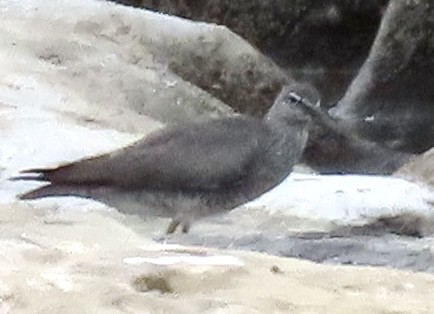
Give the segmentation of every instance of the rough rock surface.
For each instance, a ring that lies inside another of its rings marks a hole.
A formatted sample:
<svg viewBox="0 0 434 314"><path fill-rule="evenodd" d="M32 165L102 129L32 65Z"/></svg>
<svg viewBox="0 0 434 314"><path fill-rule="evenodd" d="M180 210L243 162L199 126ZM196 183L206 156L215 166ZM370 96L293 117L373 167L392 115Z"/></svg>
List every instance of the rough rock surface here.
<svg viewBox="0 0 434 314"><path fill-rule="evenodd" d="M336 102L344 94L346 87L356 73L358 68L362 64L368 53L381 19L383 9L387 0L351 1L329 0L320 2L313 0L296 0L266 1L258 0L244 1L216 0L208 1L169 0L159 1L147 0L129 1L118 1L119 2L147 8L196 20L210 22L225 25L257 47L281 66L290 70L298 80L307 81L320 91L321 97L325 104Z"/></svg>
<svg viewBox="0 0 434 314"><path fill-rule="evenodd" d="M323 172L335 172L390 173L395 171L411 158L413 153L422 152L434 145L434 112L432 86L433 80L432 69L434 64L431 52L434 46L431 33L434 16L432 3L428 1L412 1L406 2L392 1L388 8L368 58L342 100L331 111L341 128L343 136L317 126L311 134L309 143L304 155L305 161L316 170ZM364 146L372 148L364 150Z"/></svg>
<svg viewBox="0 0 434 314"><path fill-rule="evenodd" d="M398 176L404 177L410 180L415 181L422 182L431 186L434 187L434 147L426 152L420 155L413 158L407 163L402 166L396 173L397 177Z"/></svg>
<svg viewBox="0 0 434 314"><path fill-rule="evenodd" d="M285 73L245 41L224 27L202 23L198 23L116 5L116 13L110 14L114 4L91 3L93 8L101 10L101 14L96 17L89 12L84 12L72 18L67 11L57 11L55 16L61 25L59 32L47 33L43 44L38 47L33 47L31 35L16 34L10 31L5 39L5 49L11 52L24 48L30 50L37 58L41 67L52 69L52 80L54 84L73 86L90 101L97 104L110 103L109 99L116 99L120 106L122 104L139 113L150 116L165 123L171 123L181 120L195 119L203 113L205 107L214 108L216 116L229 113L229 108L216 99L208 101L207 94L193 85L190 94L185 95L185 84L196 84L229 105L236 110L259 115L267 110L282 84L291 80ZM46 18L52 20L49 12L42 6L38 16L19 20L7 15L4 24L4 29L11 29L14 22L21 28L30 29L36 25L43 25ZM106 91L95 96L92 92L97 80L106 80ZM82 54L87 55L85 68L76 63ZM64 72L74 68L76 74L74 78L66 78ZM95 56L104 50L104 59L95 60ZM186 107L190 110L180 109Z"/></svg>
<svg viewBox="0 0 434 314"><path fill-rule="evenodd" d="M432 32L434 25L434 5L432 1L426 0L419 1L391 1L386 12L377 36L367 59L359 73L334 111L336 115L357 126L357 131L366 137L392 148L420 153L434 146L434 91L432 87L434 83L434 59L433 55L434 43Z"/></svg>

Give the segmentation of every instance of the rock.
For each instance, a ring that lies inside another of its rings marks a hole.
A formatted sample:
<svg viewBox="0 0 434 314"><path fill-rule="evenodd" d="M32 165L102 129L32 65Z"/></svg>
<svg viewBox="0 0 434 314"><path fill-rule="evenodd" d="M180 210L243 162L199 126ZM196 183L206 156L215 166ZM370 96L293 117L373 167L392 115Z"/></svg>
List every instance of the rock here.
<svg viewBox="0 0 434 314"><path fill-rule="evenodd" d="M331 117L329 114L320 107L312 104L307 99L299 104L313 117L313 122L309 134L309 140L303 154L303 161L312 168L321 173L336 173L345 174L352 173L375 174L391 174L402 165L410 160L413 155L408 153L396 151L383 146L375 142L362 137L345 121Z"/></svg>
<svg viewBox="0 0 434 314"><path fill-rule="evenodd" d="M236 232L232 228L240 228L239 223L231 226L231 221L224 222L229 226L211 227L209 223L194 230L186 237L176 236L166 241L167 243L189 245L262 252L273 255L311 260L318 263L382 266L433 273L434 254L432 250L433 218L414 215L405 214L385 217L361 223L354 222L340 225L328 226L312 221L309 226L308 221L294 216L293 220L300 223L298 227L294 224L292 228L288 217L283 217L279 223L275 217L274 225L270 224L273 216L260 220L256 219L257 229L244 228L242 233ZM208 233L203 232L208 229Z"/></svg>
<svg viewBox="0 0 434 314"><path fill-rule="evenodd" d="M336 107L331 110L335 122L342 131L340 135L329 128L317 126L312 130L304 156L305 162L318 171L325 173L344 173L349 172L390 174L396 171L413 157L412 153L419 153L434 145L434 135L432 126L434 121L433 98L430 87L434 78L429 70L434 64L432 56L423 47L434 47L430 34L431 24L434 19L432 5L425 2L391 2L369 57L344 97Z"/></svg>
<svg viewBox="0 0 434 314"><path fill-rule="evenodd" d="M335 236L346 236L359 235L370 236L368 235L379 236L391 233L405 236L416 237L424 237L434 235L434 215L430 214L424 216L419 214L407 212L402 212L404 213L392 215L386 215L378 217L365 224L360 225L346 226L337 228L330 233Z"/></svg>
<svg viewBox="0 0 434 314"><path fill-rule="evenodd" d="M402 166L395 174L396 175L405 178L409 180L421 182L430 185L432 188L434 185L434 147L426 152L420 155L413 158L407 163Z"/></svg>
<svg viewBox="0 0 434 314"><path fill-rule="evenodd" d="M13 93L20 89L26 90L28 94L48 89L53 95L53 99L46 99L47 107L55 108L69 118L81 118L83 124L96 126L111 124L121 131L134 132L148 132L153 129L151 119L164 123L171 123L231 114L231 109L205 92L184 81L170 71L155 58L161 50L170 50L173 43L169 38L165 45L157 40L152 49L143 45L142 40L159 34L157 30L164 32L163 26L174 20L175 25L180 24L179 29L184 29L186 37L195 28L194 24L182 20L139 11L132 11L120 6L116 10L105 3L91 2L76 4L59 11L53 17L52 6L58 5L55 1L46 6L40 3L29 4L27 17L23 20L17 17L22 7L9 4L1 4L8 9L1 14L4 27L13 27L16 33L4 32L2 38L5 43L0 54L1 61L8 63L11 54L19 53L23 59L23 64L15 63L7 68L2 68L2 87L5 93ZM72 15L85 4L90 8L88 13ZM33 70L28 70L27 61L35 65ZM98 9L100 13L97 18L90 12ZM57 32L49 31L50 25L55 25ZM32 29L32 35L25 30ZM34 95L33 101L40 99ZM16 101L13 97L8 103Z"/></svg>
<svg viewBox="0 0 434 314"><path fill-rule="evenodd" d="M77 106L90 101L95 105L88 111L95 123L107 123L108 115L116 117L119 130L132 132L141 131L140 127L147 118L143 117L126 125L125 112L131 110L143 116L148 116L161 122L172 124L178 121L187 121L204 117L228 115L232 113L231 109L215 98L210 97L210 93L225 101L236 110L258 115L265 113L283 84L292 81L284 72L250 45L225 27L201 23L196 23L178 18L91 1L88 8L100 10L101 14L96 17L89 13L78 14L72 17L76 5L57 13L55 22L49 12L50 8L36 3L30 7L38 8L37 12L31 12L26 19L16 20L13 7L8 7L9 13L1 15L5 25L18 25L17 30L37 27L39 31L37 36L24 35L16 37L9 33L4 34L5 43L2 59L7 60L8 56L18 50L27 51L26 58L33 58L41 69L51 68L49 73L34 72L33 77L38 80L38 75L47 81L50 89L68 89L68 97L63 99L64 105L63 111L73 111ZM20 85L17 80L25 81L18 75L12 76L10 71L4 69L4 79L9 86ZM59 32L46 32L44 26L55 23ZM209 93L192 86L191 82L207 88ZM76 35L76 40L63 40ZM82 56L86 56L85 62L81 65ZM101 93L95 93L95 89L100 89ZM70 71L74 72L73 76L69 75ZM100 57L101 51L105 57ZM23 69L17 68L17 73Z"/></svg>
<svg viewBox="0 0 434 314"><path fill-rule="evenodd" d="M140 0L142 1L116 1L180 16L195 20L223 24L258 48L282 67L288 69L299 80L313 86L320 91L322 101L327 104L336 102L344 93L347 86L366 57L368 53L381 19L383 9L387 2L383 0L357 1L348 1L330 0L318 2L313 0L283 1L266 1L258 0L237 2L224 0L201 1L200 5L191 1L166 0L162 1Z"/></svg>
<svg viewBox="0 0 434 314"><path fill-rule="evenodd" d="M337 133L320 125L316 125L311 129L308 143L304 152L302 160L313 169L319 173L326 174L375 174L390 175L411 159L415 155L408 153L394 150L372 141L359 136L353 129L342 128L348 133Z"/></svg>
<svg viewBox="0 0 434 314"><path fill-rule="evenodd" d="M159 16L165 20L177 19L179 26L173 26L166 23L166 26L143 22L136 30L139 34L133 34L129 38L136 42L139 37L140 43L155 56L156 61L166 64L171 71L185 80L201 88L230 106L236 111L257 116L263 116L279 91L282 85L296 82L290 75L281 69L271 60L226 27L212 24L195 23L182 19L166 16Z"/></svg>
<svg viewBox="0 0 434 314"><path fill-rule="evenodd" d="M369 56L343 98L334 110L334 114L356 127L358 133L374 141L380 143L390 148L416 153L423 152L434 145L434 91L432 87L434 83L434 74L432 70L434 66L434 40L432 34L432 30L434 26L434 4L428 0L420 1L391 1L385 14Z"/></svg>

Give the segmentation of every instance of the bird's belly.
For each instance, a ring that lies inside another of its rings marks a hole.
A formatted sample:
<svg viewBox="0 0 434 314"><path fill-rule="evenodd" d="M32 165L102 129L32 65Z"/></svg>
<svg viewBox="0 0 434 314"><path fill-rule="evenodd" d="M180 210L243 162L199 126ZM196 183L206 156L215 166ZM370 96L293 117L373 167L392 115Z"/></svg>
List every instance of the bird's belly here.
<svg viewBox="0 0 434 314"><path fill-rule="evenodd" d="M150 216L171 217L186 217L191 220L195 220L203 217L217 214L229 211L250 201L258 197L273 187L276 180L262 180L260 185L251 184L249 185L243 184L241 188L235 187L214 191L197 191L193 192L183 191L158 191L136 190L126 190L114 188L100 188L96 189L90 193L92 198L118 210L120 212L139 216L145 218Z"/></svg>
<svg viewBox="0 0 434 314"><path fill-rule="evenodd" d="M251 201L259 197L265 193L269 191L278 185L289 175L290 171L288 171L277 174L272 173L271 171L263 172L258 171L254 173L254 175L245 182L241 183L239 188L233 190L232 196L232 200L233 206L239 206Z"/></svg>
<svg viewBox="0 0 434 314"><path fill-rule="evenodd" d="M213 210L208 206L207 201L210 196L203 194L199 196L191 193L184 193L173 191L161 191L123 190L111 188L101 188L92 192L92 198L118 210L119 212L136 215L145 218L149 216L173 217L181 215L186 216L191 216L192 218L197 218L211 214Z"/></svg>

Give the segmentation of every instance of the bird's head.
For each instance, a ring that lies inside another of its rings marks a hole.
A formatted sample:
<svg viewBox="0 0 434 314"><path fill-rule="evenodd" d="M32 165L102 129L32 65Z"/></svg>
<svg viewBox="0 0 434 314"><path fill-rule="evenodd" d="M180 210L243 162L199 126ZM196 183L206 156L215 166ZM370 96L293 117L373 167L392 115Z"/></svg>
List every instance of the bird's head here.
<svg viewBox="0 0 434 314"><path fill-rule="evenodd" d="M274 102L272 106L269 110L265 118L268 123L276 123L281 124L282 122L290 126L299 127L306 127L310 124L311 120L311 116L307 113L301 105L304 100L303 98L294 92L292 90L290 86L284 86Z"/></svg>

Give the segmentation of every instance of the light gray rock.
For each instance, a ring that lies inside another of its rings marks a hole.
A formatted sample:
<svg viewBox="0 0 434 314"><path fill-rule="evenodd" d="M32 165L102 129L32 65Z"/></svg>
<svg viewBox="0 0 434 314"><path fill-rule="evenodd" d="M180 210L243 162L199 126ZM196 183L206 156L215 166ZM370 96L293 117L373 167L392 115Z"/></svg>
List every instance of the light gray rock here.
<svg viewBox="0 0 434 314"><path fill-rule="evenodd" d="M426 152L420 155L413 157L409 162L405 164L396 171L395 175L406 178L406 179L410 180L424 183L434 188L434 147Z"/></svg>

